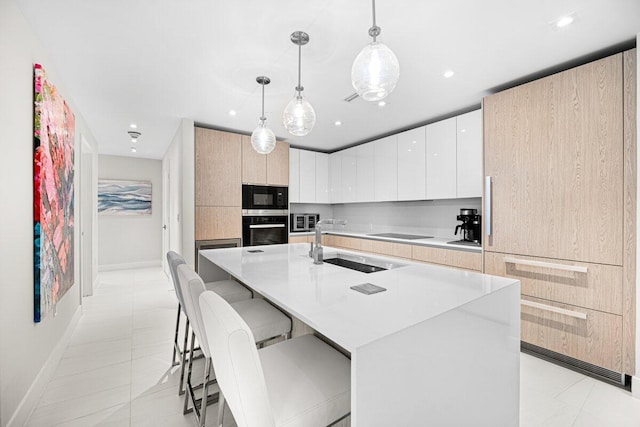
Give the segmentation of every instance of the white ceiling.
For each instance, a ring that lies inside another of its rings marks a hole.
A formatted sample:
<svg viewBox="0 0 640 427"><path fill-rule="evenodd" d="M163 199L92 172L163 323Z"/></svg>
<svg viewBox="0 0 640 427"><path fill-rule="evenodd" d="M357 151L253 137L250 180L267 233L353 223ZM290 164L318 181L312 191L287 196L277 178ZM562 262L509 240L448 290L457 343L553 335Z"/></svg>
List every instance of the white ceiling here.
<svg viewBox="0 0 640 427"><path fill-rule="evenodd" d="M383 29L380 39L396 53L401 67L400 81L383 108L359 99L347 104L343 99L354 92L350 82L351 61L370 40L366 32L371 25L371 0L56 0L16 0L40 39L62 81L62 86L78 107L98 141L100 153L130 156L129 123L136 122L142 135L135 157L162 158L183 117L204 125L249 133L255 128L260 112L260 87L255 81L256 75L268 75L273 81L265 90L266 121L278 137L296 146L329 151L479 106L481 98L502 85L603 49L633 40L640 29L640 0L451 0L447 1L377 0L377 24ZM302 48L302 81L306 96L317 112L317 125L307 137L289 137L281 123L282 110L294 94L297 78L297 48L288 38L295 29L309 32L310 43ZM553 21L567 14L575 14L575 23L563 29L554 28ZM449 69L456 71L453 78L444 79L442 73ZM333 124L337 119L344 123L339 128ZM228 114L230 108L237 111L236 117Z"/></svg>

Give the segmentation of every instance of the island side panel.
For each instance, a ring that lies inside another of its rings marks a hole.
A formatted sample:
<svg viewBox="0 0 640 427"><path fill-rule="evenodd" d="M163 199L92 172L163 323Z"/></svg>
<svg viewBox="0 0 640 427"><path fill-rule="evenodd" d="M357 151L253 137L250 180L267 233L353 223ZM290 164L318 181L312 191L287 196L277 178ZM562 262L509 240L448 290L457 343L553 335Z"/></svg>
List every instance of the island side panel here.
<svg viewBox="0 0 640 427"><path fill-rule="evenodd" d="M431 425L516 426L519 420L520 310L520 283L512 285L436 317L357 349L352 356L352 426L367 427L398 425Z"/></svg>

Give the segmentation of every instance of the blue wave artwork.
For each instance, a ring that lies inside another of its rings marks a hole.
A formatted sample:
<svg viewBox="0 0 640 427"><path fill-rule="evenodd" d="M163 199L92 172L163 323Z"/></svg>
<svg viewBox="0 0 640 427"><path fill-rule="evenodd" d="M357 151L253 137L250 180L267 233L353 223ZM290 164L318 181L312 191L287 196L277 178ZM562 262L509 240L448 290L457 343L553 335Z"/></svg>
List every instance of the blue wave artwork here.
<svg viewBox="0 0 640 427"><path fill-rule="evenodd" d="M98 180L98 215L151 215L152 201L152 184L148 181L101 180Z"/></svg>

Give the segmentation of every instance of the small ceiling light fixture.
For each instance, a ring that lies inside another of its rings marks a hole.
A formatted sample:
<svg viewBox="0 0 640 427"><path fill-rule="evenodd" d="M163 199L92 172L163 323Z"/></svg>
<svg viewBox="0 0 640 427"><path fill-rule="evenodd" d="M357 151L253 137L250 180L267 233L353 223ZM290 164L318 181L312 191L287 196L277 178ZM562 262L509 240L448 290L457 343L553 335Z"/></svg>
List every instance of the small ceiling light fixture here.
<svg viewBox="0 0 640 427"><path fill-rule="evenodd" d="M574 17L570 15L562 17L556 21L556 25L558 28L562 28L567 26L574 22Z"/></svg>
<svg viewBox="0 0 640 427"><path fill-rule="evenodd" d="M229 110L229 115L234 116L236 116L237 112L234 110Z"/></svg>
<svg viewBox="0 0 640 427"><path fill-rule="evenodd" d="M296 136L305 136L311 131L315 124L316 120L316 113L310 103L303 98L302 93L304 89L301 84L301 47L309 42L309 35L301 31L296 31L291 34L290 38L293 43L298 46L298 84L295 89L296 93L291 101L287 105L283 113L283 124L289 133Z"/></svg>
<svg viewBox="0 0 640 427"><path fill-rule="evenodd" d="M131 151L132 153L136 153L137 151L136 147L131 147Z"/></svg>
<svg viewBox="0 0 640 427"><path fill-rule="evenodd" d="M262 87L262 112L258 122L258 126L253 132L251 136L251 142L255 151L261 154L269 154L275 148L276 142L276 138L272 130L267 127L266 122L266 118L264 115L264 86L270 83L270 79L265 76L259 76L255 79Z"/></svg>
<svg viewBox="0 0 640 427"><path fill-rule="evenodd" d="M140 137L141 135L141 133L136 131L128 131L129 137L130 135L131 141L132 143L136 143Z"/></svg>
<svg viewBox="0 0 640 427"><path fill-rule="evenodd" d="M448 70L444 72L443 75L446 78L450 78L454 76L454 71L450 70Z"/></svg>
<svg viewBox="0 0 640 427"><path fill-rule="evenodd" d="M383 107L387 105L388 104L384 101L379 101L378 104L379 107Z"/></svg>
<svg viewBox="0 0 640 427"><path fill-rule="evenodd" d="M334 124L336 126L341 126L342 124L342 122L338 120L339 121L335 121Z"/></svg>
<svg viewBox="0 0 640 427"><path fill-rule="evenodd" d="M129 125L131 129L137 129L137 124L133 123L132 123Z"/></svg>
<svg viewBox="0 0 640 427"><path fill-rule="evenodd" d="M381 34L381 28L376 25L375 0L372 0L373 14L373 24L367 33L374 39L371 43L364 47L353 62L351 73L351 78L353 87L361 98L367 101L380 101L390 94L394 89L399 79L399 65L396 55L384 44L377 41L377 37Z"/></svg>

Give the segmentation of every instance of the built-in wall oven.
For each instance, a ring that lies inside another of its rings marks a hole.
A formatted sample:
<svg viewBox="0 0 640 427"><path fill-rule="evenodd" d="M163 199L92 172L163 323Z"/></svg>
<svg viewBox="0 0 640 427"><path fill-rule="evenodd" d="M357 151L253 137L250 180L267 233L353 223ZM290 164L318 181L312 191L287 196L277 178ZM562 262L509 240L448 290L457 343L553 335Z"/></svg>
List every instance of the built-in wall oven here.
<svg viewBox="0 0 640 427"><path fill-rule="evenodd" d="M242 246L253 246L288 243L289 223L288 208L288 187L247 185L243 185L242 192Z"/></svg>

